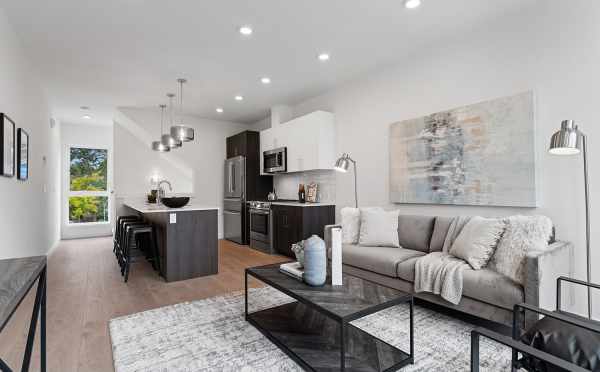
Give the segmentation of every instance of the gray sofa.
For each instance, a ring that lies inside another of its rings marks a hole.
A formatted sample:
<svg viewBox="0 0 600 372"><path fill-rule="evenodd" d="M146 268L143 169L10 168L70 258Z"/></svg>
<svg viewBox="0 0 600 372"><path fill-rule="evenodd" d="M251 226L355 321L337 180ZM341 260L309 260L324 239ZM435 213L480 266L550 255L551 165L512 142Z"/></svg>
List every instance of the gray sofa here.
<svg viewBox="0 0 600 372"><path fill-rule="evenodd" d="M431 293L417 293L415 297L483 318L511 326L512 310L515 304L525 302L539 307L554 308L556 292L556 278L562 275L571 276L573 248L571 243L555 241L552 237L547 250L528 254L526 278L524 285L518 284L506 277L486 267L480 270L463 270L463 295L459 304L454 305ZM343 272L407 292L413 292L416 259L431 252L441 251L452 219L447 217L400 215L398 228L400 248L382 247L366 247L358 245L343 245ZM325 240L328 248L331 248L331 229L341 225L328 225L325 229Z"/></svg>

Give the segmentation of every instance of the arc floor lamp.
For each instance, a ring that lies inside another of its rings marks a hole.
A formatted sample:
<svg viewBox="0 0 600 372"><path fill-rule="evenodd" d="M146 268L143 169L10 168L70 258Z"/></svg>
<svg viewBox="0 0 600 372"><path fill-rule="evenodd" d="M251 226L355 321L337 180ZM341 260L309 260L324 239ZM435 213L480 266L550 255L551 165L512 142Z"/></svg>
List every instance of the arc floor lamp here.
<svg viewBox="0 0 600 372"><path fill-rule="evenodd" d="M561 129L552 135L550 143L549 152L556 155L576 155L583 153L584 176L586 223L586 249L587 271L587 282L591 282L590 239L590 216L589 195L588 172L587 145L587 138L585 134L581 132L573 120L565 120L561 122ZM588 306L588 316L591 320L592 314L592 307L591 288L587 286Z"/></svg>
<svg viewBox="0 0 600 372"><path fill-rule="evenodd" d="M335 170L341 172L346 173L350 167L350 163L352 163L354 172L354 185L355 203L355 207L358 208L357 193L357 180L356 161L351 158L346 152L335 162Z"/></svg>

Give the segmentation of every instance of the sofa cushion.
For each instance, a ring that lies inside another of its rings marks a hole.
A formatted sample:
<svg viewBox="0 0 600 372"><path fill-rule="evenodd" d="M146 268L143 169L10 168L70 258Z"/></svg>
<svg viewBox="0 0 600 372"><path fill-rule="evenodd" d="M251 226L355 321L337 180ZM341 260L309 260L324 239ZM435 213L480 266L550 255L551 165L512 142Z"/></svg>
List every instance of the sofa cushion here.
<svg viewBox="0 0 600 372"><path fill-rule="evenodd" d="M404 281L414 282L415 276L415 266L416 260L422 256L418 256L398 263L397 268L397 276L401 279L406 280Z"/></svg>
<svg viewBox="0 0 600 372"><path fill-rule="evenodd" d="M453 219L453 217L436 217L435 220L433 231L430 243L429 250L431 252L442 251L445 240L449 229Z"/></svg>
<svg viewBox="0 0 600 372"><path fill-rule="evenodd" d="M359 239L360 227L360 210L357 208L346 207L341 209L342 241L345 244L357 244Z"/></svg>
<svg viewBox="0 0 600 372"><path fill-rule="evenodd" d="M347 244L342 246L342 258L344 264L392 277L397 277L397 265L402 262L425 254L423 252L400 248L363 246Z"/></svg>
<svg viewBox="0 0 600 372"><path fill-rule="evenodd" d="M365 246L399 247L398 233L397 232L398 229L399 211L370 210L361 210L360 217L360 227L359 244Z"/></svg>
<svg viewBox="0 0 600 372"><path fill-rule="evenodd" d="M417 250L422 252L429 253L429 247L434 225L435 217L431 216L399 215L398 218L398 234L400 246L406 249Z"/></svg>
<svg viewBox="0 0 600 372"><path fill-rule="evenodd" d="M465 269L463 272L463 295L471 298L507 309L511 310L516 303L520 303L524 301L524 294L523 289L520 285L516 284L508 278L490 269L485 268L479 270Z"/></svg>
<svg viewBox="0 0 600 372"><path fill-rule="evenodd" d="M473 269L477 270L485 267L492 256L499 240L503 233L505 228L505 224L503 220L487 218L476 216L469 220L453 243L449 253L468 262Z"/></svg>

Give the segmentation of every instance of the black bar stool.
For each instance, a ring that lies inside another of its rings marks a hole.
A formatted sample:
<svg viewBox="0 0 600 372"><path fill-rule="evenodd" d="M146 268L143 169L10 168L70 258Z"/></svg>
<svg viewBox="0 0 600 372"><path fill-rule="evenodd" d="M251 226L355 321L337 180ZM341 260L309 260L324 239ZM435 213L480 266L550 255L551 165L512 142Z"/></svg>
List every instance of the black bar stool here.
<svg viewBox="0 0 600 372"><path fill-rule="evenodd" d="M125 238L124 236L121 264L121 270L124 277L124 281L127 282L131 263L136 262L138 257L144 257L151 261L154 270L160 271L160 262L158 253L158 249L156 237L156 230L153 225L146 223L129 224L125 223Z"/></svg>
<svg viewBox="0 0 600 372"><path fill-rule="evenodd" d="M118 247L120 243L120 236L122 226L121 226L124 221L141 221L140 217L136 215L127 215L123 216L118 216L116 220L113 241L113 252L116 256L118 248Z"/></svg>

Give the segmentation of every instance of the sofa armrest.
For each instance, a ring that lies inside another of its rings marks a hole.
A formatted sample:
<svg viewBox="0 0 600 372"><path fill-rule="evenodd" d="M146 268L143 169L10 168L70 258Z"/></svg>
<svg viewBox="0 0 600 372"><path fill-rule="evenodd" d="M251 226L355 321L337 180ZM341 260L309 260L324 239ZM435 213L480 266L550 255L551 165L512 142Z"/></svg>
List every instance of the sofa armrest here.
<svg viewBox="0 0 600 372"><path fill-rule="evenodd" d="M333 228L342 228L341 224L334 224L330 225L325 225L324 230L324 240L326 244L326 248L328 252L331 247L331 232Z"/></svg>
<svg viewBox="0 0 600 372"><path fill-rule="evenodd" d="M570 242L557 241L548 246L548 250L528 252L526 260L526 276L524 285L525 303L544 309L555 310L556 302L556 289L557 278L561 276L573 277L573 246ZM571 299L568 295L565 299Z"/></svg>

